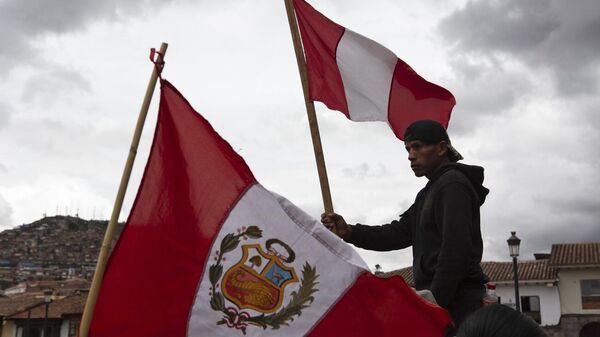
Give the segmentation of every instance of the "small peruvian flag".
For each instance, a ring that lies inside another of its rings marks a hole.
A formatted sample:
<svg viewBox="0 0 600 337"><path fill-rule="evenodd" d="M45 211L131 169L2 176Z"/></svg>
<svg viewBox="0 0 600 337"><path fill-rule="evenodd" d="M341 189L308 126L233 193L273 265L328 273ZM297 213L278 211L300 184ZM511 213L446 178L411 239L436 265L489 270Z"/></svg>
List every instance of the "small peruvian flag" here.
<svg viewBox="0 0 600 337"><path fill-rule="evenodd" d="M413 122L419 120L435 120L447 128L452 109L456 103L454 97L448 90L427 81L419 75L407 64L386 48L378 43L341 26L324 16L303 0L293 0L302 38L308 72L310 99L322 102L331 109L340 111L353 121L384 121L388 123L396 136L402 140L405 129Z"/></svg>

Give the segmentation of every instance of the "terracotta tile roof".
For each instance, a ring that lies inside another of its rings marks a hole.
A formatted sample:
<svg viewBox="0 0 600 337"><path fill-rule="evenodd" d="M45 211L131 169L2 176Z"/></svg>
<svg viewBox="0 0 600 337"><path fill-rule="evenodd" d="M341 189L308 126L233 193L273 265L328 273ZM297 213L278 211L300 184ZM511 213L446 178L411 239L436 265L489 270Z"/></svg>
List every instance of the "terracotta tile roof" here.
<svg viewBox="0 0 600 337"><path fill-rule="evenodd" d="M519 280L524 281L532 281L537 280L550 281L554 281L558 278L557 271L549 266L548 260L534 260L530 261L518 261L518 268ZM491 281L495 282L512 281L513 279L513 266L512 262L482 262L481 266L485 274L489 277Z"/></svg>
<svg viewBox="0 0 600 337"><path fill-rule="evenodd" d="M61 280L59 281L53 280L29 281L21 283L17 286L26 286L26 292L31 293L41 293L48 289L53 290L57 294L66 295L71 293L76 290L82 290L89 289L91 284L90 281L84 279L74 278L75 279Z"/></svg>
<svg viewBox="0 0 600 337"><path fill-rule="evenodd" d="M550 260L550 265L554 267L565 267L586 266L593 265L600 266L600 243L580 243L578 244L553 244L552 246Z"/></svg>
<svg viewBox="0 0 600 337"><path fill-rule="evenodd" d="M85 304L87 293L83 294L74 294L66 297L53 300L48 307L48 318L60 318L65 315L82 314ZM31 318L33 319L45 317L45 305L43 304L31 310ZM26 319L28 315L28 310L22 310L8 317L10 319Z"/></svg>
<svg viewBox="0 0 600 337"><path fill-rule="evenodd" d="M26 309L27 308L43 302L43 296L38 296L30 294L22 294L9 297L0 298L0 315L5 317Z"/></svg>
<svg viewBox="0 0 600 337"><path fill-rule="evenodd" d="M548 260L534 260L530 261L519 261L518 263L519 281L554 281L558 278L556 270L548 265ZM508 282L513 280L513 269L512 262L482 262L481 266L485 274L494 282ZM409 285L414 286L414 280L412 271L412 267L407 267L401 269L381 274L380 277L388 278L397 275L402 277Z"/></svg>
<svg viewBox="0 0 600 337"><path fill-rule="evenodd" d="M412 267L407 267L400 269L388 272L387 272L377 275L379 277L385 278L389 278L394 276L398 276L402 277L409 286L414 287L414 279L412 269Z"/></svg>

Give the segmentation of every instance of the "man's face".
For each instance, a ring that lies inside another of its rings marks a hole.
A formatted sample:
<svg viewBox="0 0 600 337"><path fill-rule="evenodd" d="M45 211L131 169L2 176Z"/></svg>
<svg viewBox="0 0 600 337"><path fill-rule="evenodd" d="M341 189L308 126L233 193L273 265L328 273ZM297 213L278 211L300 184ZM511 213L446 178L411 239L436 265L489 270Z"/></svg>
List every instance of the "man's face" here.
<svg viewBox="0 0 600 337"><path fill-rule="evenodd" d="M447 150L443 142L435 144L428 144L418 140L412 140L414 141L405 142L405 147L408 153L408 158L410 162L411 168L416 176L419 177L425 176L429 178L431 174L435 172L442 164L446 162L446 152Z"/></svg>

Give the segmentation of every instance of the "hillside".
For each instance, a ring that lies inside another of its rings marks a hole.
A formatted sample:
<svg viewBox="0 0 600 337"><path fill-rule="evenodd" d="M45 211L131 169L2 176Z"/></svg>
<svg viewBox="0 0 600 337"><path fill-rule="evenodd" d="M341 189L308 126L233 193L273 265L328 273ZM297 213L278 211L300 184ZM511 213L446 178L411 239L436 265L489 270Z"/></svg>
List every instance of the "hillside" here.
<svg viewBox="0 0 600 337"><path fill-rule="evenodd" d="M0 233L0 289L4 286L25 280L44 279L58 279L70 277L76 277L91 278L108 221L86 220L77 217L65 216L44 217L32 223L23 225ZM119 227L118 233L123 228Z"/></svg>

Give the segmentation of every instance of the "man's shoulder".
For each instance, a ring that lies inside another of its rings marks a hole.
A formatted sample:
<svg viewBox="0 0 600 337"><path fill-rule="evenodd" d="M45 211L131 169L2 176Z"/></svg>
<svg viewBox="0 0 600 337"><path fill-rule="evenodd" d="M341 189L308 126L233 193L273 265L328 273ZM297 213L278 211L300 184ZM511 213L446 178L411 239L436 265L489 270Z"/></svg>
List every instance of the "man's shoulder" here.
<svg viewBox="0 0 600 337"><path fill-rule="evenodd" d="M466 174L459 169L453 165L449 165L441 174L438 178L435 183L439 186L443 186L452 183L461 183L466 185L471 186L471 183Z"/></svg>
<svg viewBox="0 0 600 337"><path fill-rule="evenodd" d="M480 205L484 202L489 190L482 185L484 177L484 169L479 166L461 164L457 163L453 163L444 167L438 176L432 187L434 190L439 192L449 186L455 186L457 184L462 186L474 194L475 197L480 200Z"/></svg>

